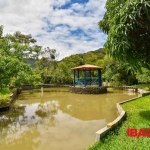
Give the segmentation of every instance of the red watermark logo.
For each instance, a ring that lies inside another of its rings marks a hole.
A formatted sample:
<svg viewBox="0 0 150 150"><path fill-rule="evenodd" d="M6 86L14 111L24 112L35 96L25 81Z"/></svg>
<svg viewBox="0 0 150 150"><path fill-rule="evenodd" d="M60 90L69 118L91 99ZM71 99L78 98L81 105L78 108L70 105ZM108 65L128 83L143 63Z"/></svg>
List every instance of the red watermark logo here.
<svg viewBox="0 0 150 150"><path fill-rule="evenodd" d="M138 137L136 138L143 137L150 137L150 128L144 129L142 128L138 130L139 129L133 128L128 128L127 131L127 136L130 137Z"/></svg>

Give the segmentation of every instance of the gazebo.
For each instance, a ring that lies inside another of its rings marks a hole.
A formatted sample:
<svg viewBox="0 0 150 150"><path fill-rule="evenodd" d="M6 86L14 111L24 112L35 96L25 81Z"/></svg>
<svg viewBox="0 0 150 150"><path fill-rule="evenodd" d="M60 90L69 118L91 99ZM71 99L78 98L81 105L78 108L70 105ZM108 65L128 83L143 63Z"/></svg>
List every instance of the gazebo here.
<svg viewBox="0 0 150 150"><path fill-rule="evenodd" d="M104 68L97 66L88 64L84 64L86 65L82 65L77 67L72 68L72 69L74 73L73 85L74 87L77 86L84 86L82 87L91 86L93 84L98 85L98 87L102 86L101 71ZM97 77L93 77L92 74L95 71L99 72L97 73Z"/></svg>

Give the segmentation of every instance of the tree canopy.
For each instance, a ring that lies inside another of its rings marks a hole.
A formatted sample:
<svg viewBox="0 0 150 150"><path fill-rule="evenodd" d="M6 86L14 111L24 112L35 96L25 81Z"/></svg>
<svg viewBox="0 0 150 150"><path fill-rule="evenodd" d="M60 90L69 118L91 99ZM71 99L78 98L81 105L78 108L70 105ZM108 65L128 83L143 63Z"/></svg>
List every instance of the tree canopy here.
<svg viewBox="0 0 150 150"><path fill-rule="evenodd" d="M101 30L102 29L108 35L107 42L106 40L105 46L108 50L108 54L116 60L124 62L128 62L132 68L136 70L142 66L149 67L150 65L150 50L149 52L150 44L150 1L148 0L107 0L106 5L106 12L102 20L98 23Z"/></svg>
<svg viewBox="0 0 150 150"><path fill-rule="evenodd" d="M8 34L5 36L3 36L3 26L0 26L0 88L8 87L13 85L14 86L18 88L20 88L24 83L34 85L39 82L40 82L40 76L35 74L32 68L26 63L24 61L25 58L30 57L30 56L34 50L30 44L31 43L33 43L37 40L34 40L30 34L30 38L26 35L21 34L20 32L16 32L14 35ZM28 38L25 40L26 36Z"/></svg>
<svg viewBox="0 0 150 150"><path fill-rule="evenodd" d="M41 54L42 58L36 61L36 70L35 68L36 73L40 74L43 81L43 83L50 83L52 78L53 74L55 71L57 64L56 60L55 59L59 54L57 53L55 49L51 49L48 47L46 47L42 52L41 50L40 56Z"/></svg>

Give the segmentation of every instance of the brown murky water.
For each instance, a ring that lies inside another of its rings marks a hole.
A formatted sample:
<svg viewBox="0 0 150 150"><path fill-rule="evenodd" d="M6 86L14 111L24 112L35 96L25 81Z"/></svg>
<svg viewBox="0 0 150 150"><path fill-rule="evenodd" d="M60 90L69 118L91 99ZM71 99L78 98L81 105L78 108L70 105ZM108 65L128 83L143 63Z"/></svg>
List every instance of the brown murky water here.
<svg viewBox="0 0 150 150"><path fill-rule="evenodd" d="M132 92L113 91L109 93L105 94L95 95L86 95L70 93L68 92L68 88L50 88L48 89L43 89L43 92L39 91L30 94L30 91L24 91L20 94L15 103L11 111L0 115L0 150L82 150L87 147L94 142L95 138L95 132L105 126L109 122L113 120L117 117L116 108L116 103L124 100L132 98L138 96Z"/></svg>

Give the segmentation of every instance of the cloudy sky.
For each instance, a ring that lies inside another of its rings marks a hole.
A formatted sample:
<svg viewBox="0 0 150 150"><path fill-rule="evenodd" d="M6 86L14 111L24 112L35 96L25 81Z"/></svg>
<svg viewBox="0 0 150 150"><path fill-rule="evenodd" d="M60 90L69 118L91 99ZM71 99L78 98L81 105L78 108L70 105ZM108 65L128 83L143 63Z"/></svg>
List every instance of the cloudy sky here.
<svg viewBox="0 0 150 150"><path fill-rule="evenodd" d="M38 41L37 44L46 47L50 47L51 49L55 49L60 53L58 59L59 60L69 55L78 53L82 53L102 47L106 40L106 35L99 29L97 25L98 21L102 19L105 11L104 7L107 0L0 0L0 24L4 26L4 35L8 33L13 33L19 31L25 34L31 34Z"/></svg>

